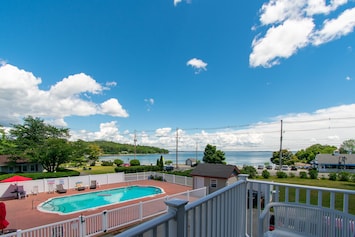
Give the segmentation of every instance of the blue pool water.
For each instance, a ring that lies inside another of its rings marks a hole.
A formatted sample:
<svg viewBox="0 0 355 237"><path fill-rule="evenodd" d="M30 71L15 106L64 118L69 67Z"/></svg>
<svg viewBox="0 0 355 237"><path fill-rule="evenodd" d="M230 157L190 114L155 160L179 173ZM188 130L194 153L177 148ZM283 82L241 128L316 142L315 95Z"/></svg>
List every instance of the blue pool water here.
<svg viewBox="0 0 355 237"><path fill-rule="evenodd" d="M45 212L55 213L62 214L72 214L72 213L90 209L93 209L122 202L155 195L163 193L162 189L157 187L147 186L128 186L130 187L119 188L92 192L75 195L60 197L53 198L46 201L42 203L38 206L38 210Z"/></svg>

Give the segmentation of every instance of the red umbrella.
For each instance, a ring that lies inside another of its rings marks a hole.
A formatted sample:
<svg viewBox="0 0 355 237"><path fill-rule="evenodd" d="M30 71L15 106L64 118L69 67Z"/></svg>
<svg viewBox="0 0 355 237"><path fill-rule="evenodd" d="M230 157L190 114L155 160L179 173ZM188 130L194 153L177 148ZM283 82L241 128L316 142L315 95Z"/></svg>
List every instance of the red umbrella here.
<svg viewBox="0 0 355 237"><path fill-rule="evenodd" d="M6 208L4 203L2 202L0 202L0 228L2 231L3 233L3 229L5 229L9 224L9 222L5 219L6 217Z"/></svg>
<svg viewBox="0 0 355 237"><path fill-rule="evenodd" d="M32 180L32 178L21 176L16 175L14 176L0 181L0 182L4 183L5 182L17 182L21 181Z"/></svg>

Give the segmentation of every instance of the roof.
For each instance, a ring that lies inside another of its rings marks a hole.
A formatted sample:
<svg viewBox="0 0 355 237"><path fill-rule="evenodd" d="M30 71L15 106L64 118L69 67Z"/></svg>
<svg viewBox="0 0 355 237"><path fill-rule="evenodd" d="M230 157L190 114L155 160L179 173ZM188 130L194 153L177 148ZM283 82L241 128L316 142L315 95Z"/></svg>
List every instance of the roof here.
<svg viewBox="0 0 355 237"><path fill-rule="evenodd" d="M191 173L192 176L200 176L205 177L222 178L227 179L232 176L236 176L239 172L239 171L236 166L232 165L217 164L205 163L201 163L196 166L196 167Z"/></svg>
<svg viewBox="0 0 355 237"><path fill-rule="evenodd" d="M345 164L355 164L355 154L341 154L337 155L329 154L317 154L316 156L316 160L318 163L319 164L339 164L339 162L344 163L343 161L343 157L345 157Z"/></svg>
<svg viewBox="0 0 355 237"><path fill-rule="evenodd" d="M8 159L12 156L8 155L0 155L0 166L6 166L9 164L7 163L11 161L11 159ZM18 164L29 163L29 162L23 159L17 159L16 162Z"/></svg>

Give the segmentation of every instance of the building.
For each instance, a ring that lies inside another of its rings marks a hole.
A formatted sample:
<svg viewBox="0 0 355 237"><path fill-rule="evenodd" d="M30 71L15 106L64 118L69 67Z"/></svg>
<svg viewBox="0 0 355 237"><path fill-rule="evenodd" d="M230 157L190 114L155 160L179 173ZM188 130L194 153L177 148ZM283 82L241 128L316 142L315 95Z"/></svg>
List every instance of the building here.
<svg viewBox="0 0 355 237"><path fill-rule="evenodd" d="M43 168L41 164L26 161L21 159L14 161L9 160L10 156L11 155L0 155L0 173L20 173L43 172Z"/></svg>
<svg viewBox="0 0 355 237"><path fill-rule="evenodd" d="M191 173L193 180L193 189L199 189L197 188L207 187L207 193L211 193L224 187L231 183L237 181L237 175L240 173L237 167L233 165L216 164L204 163L199 163L196 167Z"/></svg>
<svg viewBox="0 0 355 237"><path fill-rule="evenodd" d="M192 167L197 165L197 159L192 158L188 158L187 160L186 158L185 165L187 165Z"/></svg>
<svg viewBox="0 0 355 237"><path fill-rule="evenodd" d="M334 154L317 154L315 158L315 165L317 165L319 173L320 172L324 172L326 173L343 171L355 173L355 154L341 154L337 152L332 153Z"/></svg>

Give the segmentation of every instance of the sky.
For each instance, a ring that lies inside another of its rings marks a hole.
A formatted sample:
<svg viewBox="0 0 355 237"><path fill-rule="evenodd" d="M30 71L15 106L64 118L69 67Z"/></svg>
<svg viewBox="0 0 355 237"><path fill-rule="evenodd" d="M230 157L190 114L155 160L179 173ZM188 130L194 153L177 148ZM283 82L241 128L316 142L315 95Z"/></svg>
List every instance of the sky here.
<svg viewBox="0 0 355 237"><path fill-rule="evenodd" d="M44 1L1 0L0 16L0 125L7 131L13 124L22 124L25 117L30 116L37 117L54 126L69 128L72 140L103 140L147 146L155 146L173 151L186 151L203 150L208 143L223 151L276 151L281 148L295 151L316 144L340 146L345 140L355 139L355 0L283 0L247 1L225 0L78 0Z"/></svg>

